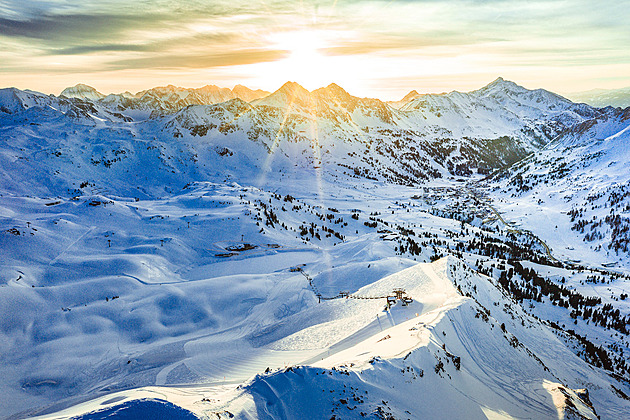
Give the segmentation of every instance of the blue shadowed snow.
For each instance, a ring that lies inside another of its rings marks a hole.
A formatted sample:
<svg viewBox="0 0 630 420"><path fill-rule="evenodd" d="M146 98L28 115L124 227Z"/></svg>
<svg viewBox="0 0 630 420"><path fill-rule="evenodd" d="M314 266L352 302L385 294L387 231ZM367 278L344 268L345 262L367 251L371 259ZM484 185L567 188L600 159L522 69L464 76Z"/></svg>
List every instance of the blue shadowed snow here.
<svg viewBox="0 0 630 420"><path fill-rule="evenodd" d="M139 400L134 400L102 410L97 411L74 417L73 420L101 420L106 419L129 420L149 419L162 420L199 420L193 413L164 400L154 399L141 399Z"/></svg>

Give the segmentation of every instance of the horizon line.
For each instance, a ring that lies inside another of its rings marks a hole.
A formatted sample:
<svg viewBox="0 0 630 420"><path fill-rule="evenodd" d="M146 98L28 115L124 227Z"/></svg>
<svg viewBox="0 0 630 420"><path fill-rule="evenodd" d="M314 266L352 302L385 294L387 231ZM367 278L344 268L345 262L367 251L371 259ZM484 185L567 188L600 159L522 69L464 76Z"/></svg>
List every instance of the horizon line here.
<svg viewBox="0 0 630 420"><path fill-rule="evenodd" d="M244 87L254 92L259 91L265 92L269 95L279 91L288 84L294 84L310 93L333 86L339 87L351 96L366 99L377 99L383 102L398 102L404 99L405 97L414 92L420 96L425 95L447 95L455 92L464 93L470 93L488 86L498 81L503 81L509 83L513 83L520 87L529 90L536 90L540 89L563 96L566 95L587 93L599 91L613 91L630 89L630 86L611 89L596 88L572 92L554 91L544 87L530 88L524 86L514 81L499 76L490 82L471 90L457 89L437 91L422 91L417 88L409 88L403 96L398 99L392 99L384 100L376 96L366 96L354 95L348 92L344 87L337 83L332 82L327 85L310 90L298 82L288 80L275 90L269 90L256 87L252 88L242 83L237 83L232 87L222 86L214 83L210 83L195 87L181 86L170 83L168 84L154 86L144 89L137 90L135 93L129 89L122 91L105 93L90 84L79 82L73 85L65 87L58 94L27 88L22 89L16 86L7 86L1 89L17 89L23 91L29 91L60 97L66 89L74 88L80 86L84 86L94 90L99 94L104 96L115 95L122 95L129 93L135 96L143 92L155 89L164 88L172 88L184 90L199 90L208 87L214 87L218 89L226 89L232 92L239 86Z"/></svg>

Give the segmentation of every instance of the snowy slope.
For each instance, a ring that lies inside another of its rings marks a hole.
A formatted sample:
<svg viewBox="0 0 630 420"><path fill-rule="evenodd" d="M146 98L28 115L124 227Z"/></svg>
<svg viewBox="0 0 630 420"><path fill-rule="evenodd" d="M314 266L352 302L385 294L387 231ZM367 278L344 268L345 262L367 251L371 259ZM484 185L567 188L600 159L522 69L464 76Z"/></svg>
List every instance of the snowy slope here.
<svg viewBox="0 0 630 420"><path fill-rule="evenodd" d="M604 116L587 121L568 130L543 149L509 169L496 174L488 185L488 193L494 198L496 207L508 214L510 219L521 224L549 242L550 246L561 259L597 265L614 266L626 272L629 268L628 252L630 244L628 234L628 216L630 188L630 148L630 109L623 110L608 108ZM554 226L552 233L548 230L550 225Z"/></svg>
<svg viewBox="0 0 630 420"><path fill-rule="evenodd" d="M528 90L510 81L499 78L487 86L469 93L452 92L447 94L435 94L419 95L400 108L414 118L424 118L427 125L445 127L450 130L455 137L482 137L490 139L506 136L516 139L521 146L531 151L547 143L563 130L598 114L597 110L583 104L575 104L565 98L542 89Z"/></svg>
<svg viewBox="0 0 630 420"><path fill-rule="evenodd" d="M54 97L50 97L41 93L28 90L23 91L15 88L5 88L0 90L0 112L4 114L10 114L22 112L29 108L38 107L50 107L59 103L65 103L62 101L57 101Z"/></svg>
<svg viewBox="0 0 630 420"><path fill-rule="evenodd" d="M193 388L149 388L116 393L55 414L54 418L63 418L99 408L114 406L122 400L127 405L138 398L158 395L202 417L215 415L219 418L329 418L383 418L389 416L396 418L571 418L617 418L629 409L630 403L617 395L601 372L594 371L569 351L545 325L521 312L487 280L470 271L458 260L449 258L430 264L416 265L359 289L356 296L385 294L393 287L404 287L416 300L408 307L395 306L384 312L382 302L356 299L329 302L311 307L307 316L333 315L332 320L300 331L301 339L291 335L280 341L316 350L316 356L306 360L311 366L286 366L278 370L273 358L264 357L270 368L268 373L259 374L239 388L206 385ZM457 292L456 284L462 287L477 287L481 301L464 297ZM328 332L342 331L341 339L322 340L317 333L323 329ZM236 347L232 347L232 361L239 359ZM574 390L570 387L585 386L595 391ZM223 383L229 383L232 376L228 373Z"/></svg>
<svg viewBox="0 0 630 420"><path fill-rule="evenodd" d="M195 104L202 92L168 87L148 94L146 107L133 107L138 95L111 95L101 99L60 98L14 89L0 90L0 303L0 374L1 416L58 418L103 409L86 417L91 419L143 409L174 416L296 417L314 400L325 417L393 416L407 418L469 415L474 418L575 416L617 418L628 411L627 371L621 361L602 368L582 350L587 345L529 314L563 325L574 321L572 312L545 294L541 301L510 296L499 275L518 260L556 283L562 277L587 298L602 297L593 308L601 313L607 304L614 305L608 320L629 316L627 279L608 276L601 286L579 285L591 275L588 270L554 267L541 244L503 224L463 185L480 178L465 170L501 168L544 141L523 129L532 125L559 135L537 154L489 181L489 188L473 187L499 207L510 198L521 207L524 226L541 197L533 191L546 185L538 173L527 174L532 190L516 189L517 172L539 170L558 188L572 188L577 201L585 187L606 192L601 203L619 194L626 175L627 114L610 109L599 110L571 103L546 91L530 91L500 80L479 91L433 97L436 106L449 106L447 119L425 108L398 110L379 100L354 97L335 84L310 92L291 82L268 96L251 100L235 98L212 104ZM613 357L621 358L630 345L620 326L583 318L570 327ZM403 287L415 302L384 312L385 296ZM549 224L532 217L530 229L551 242ZM585 262L601 268L603 251L594 251ZM572 203L558 191L558 209L570 212ZM625 218L626 196L615 202L615 213ZM458 404L440 405L437 395L445 395ZM572 233L567 220L558 240ZM509 278L524 286L525 274ZM407 398L420 392L428 398Z"/></svg>

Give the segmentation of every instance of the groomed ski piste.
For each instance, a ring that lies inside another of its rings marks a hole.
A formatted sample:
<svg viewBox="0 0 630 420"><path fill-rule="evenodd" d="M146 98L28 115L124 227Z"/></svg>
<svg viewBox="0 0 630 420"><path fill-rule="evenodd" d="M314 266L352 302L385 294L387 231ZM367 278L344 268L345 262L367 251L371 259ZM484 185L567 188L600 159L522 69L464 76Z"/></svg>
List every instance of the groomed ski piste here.
<svg viewBox="0 0 630 420"><path fill-rule="evenodd" d="M299 314L306 319L322 321L254 351L249 346L231 345L228 355L211 350L196 359L194 346L210 342L204 338L191 342L192 356L183 363L193 369L203 364L206 374L214 373L216 380L204 385L148 387L109 394L53 414L36 417L42 419L100 419L117 412L116 418L130 418L136 405L145 404L159 418L191 418L191 413L200 418L354 418L388 416L401 418L598 418L591 405L602 407L597 414L610 418L624 418L628 405L608 412L604 407L613 407L618 399L606 378L569 351L547 327L521 311L486 278L482 278L452 256L432 263L416 264L359 289L356 295L385 293L394 287L404 287L415 300L405 308L400 303L385 311L382 302L347 299L330 301L313 306ZM454 284L466 290L475 287L484 301L462 296ZM588 394L570 387L594 390ZM176 411L172 404L188 411ZM227 365L234 369L219 369Z"/></svg>

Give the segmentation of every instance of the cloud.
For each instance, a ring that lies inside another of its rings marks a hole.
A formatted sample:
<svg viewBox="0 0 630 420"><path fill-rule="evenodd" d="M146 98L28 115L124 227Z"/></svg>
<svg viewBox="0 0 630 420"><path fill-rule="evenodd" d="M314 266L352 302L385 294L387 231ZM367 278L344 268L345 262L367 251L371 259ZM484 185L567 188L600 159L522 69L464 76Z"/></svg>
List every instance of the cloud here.
<svg viewBox="0 0 630 420"><path fill-rule="evenodd" d="M393 35L384 35L376 36L369 34L364 34L357 39L341 41L336 45L322 49L322 53L329 55L341 55L368 54L381 52L402 53L415 53L420 49L427 47L462 46L474 45L479 43L493 41L485 37L478 37L464 36L456 32L443 30L429 33L417 34L407 36Z"/></svg>
<svg viewBox="0 0 630 420"><path fill-rule="evenodd" d="M232 33L216 32L218 33L203 34L181 35L155 41L150 41L139 39L135 42L129 43L104 43L99 41L87 43L81 43L71 44L65 47L59 48L49 48L46 52L47 55L80 55L104 53L119 52L165 52L171 50L181 51L185 49L200 49L208 47L219 47L228 48L233 47L240 42L238 38L237 34Z"/></svg>
<svg viewBox="0 0 630 420"><path fill-rule="evenodd" d="M410 78L419 80L422 60L426 62L452 57L467 65L466 70L485 74L491 66L546 67L564 68L629 63L630 57L626 47L630 44L630 9L617 1L566 0L561 2L504 0L303 0L299 2L284 0L190 0L184 3L167 0L83 0L79 2L64 0L0 0L0 74L67 72L78 73L133 69L162 70L217 68L281 60L289 53L269 39L271 34L313 31L326 37L318 52L336 58L350 55L355 62L360 61L367 77L378 80L374 63L380 58L387 62L380 70L390 72L406 64L410 69Z"/></svg>
<svg viewBox="0 0 630 420"><path fill-rule="evenodd" d="M188 54L165 54L119 60L108 63L108 70L139 69L147 68L160 69L192 69L207 68L242 65L264 62L276 61L286 57L288 52L281 50L242 50L220 53Z"/></svg>
<svg viewBox="0 0 630 420"><path fill-rule="evenodd" d="M92 40L106 39L119 36L130 29L153 24L160 18L150 14L139 17L113 14L99 14L95 15L83 14L71 14L67 15L42 15L24 20L5 18L0 18L0 35L8 37L17 37L37 39L49 43L80 41L84 42Z"/></svg>
<svg viewBox="0 0 630 420"><path fill-rule="evenodd" d="M71 46L63 48L50 50L49 55L80 55L104 52L118 52L133 51L137 52L146 51L150 51L151 47L146 45L132 44L99 44L95 45L81 45Z"/></svg>

